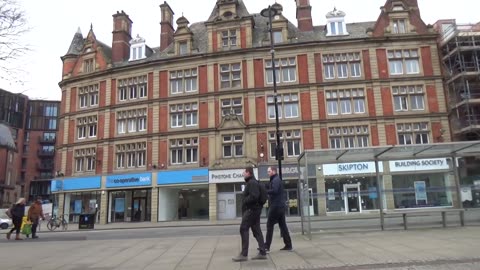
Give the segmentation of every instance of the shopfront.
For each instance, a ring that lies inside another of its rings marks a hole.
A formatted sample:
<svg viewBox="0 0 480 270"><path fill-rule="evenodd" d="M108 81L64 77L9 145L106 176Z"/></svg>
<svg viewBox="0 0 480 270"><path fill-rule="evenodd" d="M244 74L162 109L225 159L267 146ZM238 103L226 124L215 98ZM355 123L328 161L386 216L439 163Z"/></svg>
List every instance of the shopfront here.
<svg viewBox="0 0 480 270"><path fill-rule="evenodd" d="M184 170L159 172L157 177L158 193L158 221L185 220L201 220L209 218L209 197L208 174L208 169L195 169L191 170Z"/></svg>
<svg viewBox="0 0 480 270"><path fill-rule="evenodd" d="M299 175L298 164L282 164L282 175L285 191L287 209L286 214L288 216L296 216L300 215L299 207L298 194L298 181ZM262 182L264 181L268 183L269 180L268 169L271 165L261 165L258 169L259 172L258 177Z"/></svg>
<svg viewBox="0 0 480 270"><path fill-rule="evenodd" d="M208 179L210 184L216 184L217 188L217 217L219 220L234 219L242 216L242 194L245 184L243 173L245 169L216 170L210 170ZM254 174L258 176L258 169L254 167ZM265 211L262 215L266 216Z"/></svg>
<svg viewBox="0 0 480 270"><path fill-rule="evenodd" d="M108 222L114 222L151 221L152 180L152 173L139 173L135 174L111 175L106 177L106 182L105 186L108 191Z"/></svg>
<svg viewBox="0 0 480 270"><path fill-rule="evenodd" d="M357 162L353 163L324 164L322 168L325 184L326 213L343 213L347 214L354 213L361 213L379 209L377 187L376 171L374 162ZM383 175L383 163L379 161L379 172Z"/></svg>
<svg viewBox="0 0 480 270"><path fill-rule="evenodd" d="M101 193L99 190L101 186L101 176L94 176L92 177L87 177L67 179L62 180L60 179L53 180L51 186L52 192L56 193L60 192L64 192L63 203L60 207L63 207L63 213L70 224L71 223L78 223L80 214L95 214L96 222L98 222L100 217L99 214L99 210L101 206Z"/></svg>
<svg viewBox="0 0 480 270"><path fill-rule="evenodd" d="M449 176L451 158L436 158L434 159L397 160L389 161L390 170L392 177L392 181L394 205L395 209L412 208L435 207L451 207L453 204L452 193L455 193L455 183Z"/></svg>

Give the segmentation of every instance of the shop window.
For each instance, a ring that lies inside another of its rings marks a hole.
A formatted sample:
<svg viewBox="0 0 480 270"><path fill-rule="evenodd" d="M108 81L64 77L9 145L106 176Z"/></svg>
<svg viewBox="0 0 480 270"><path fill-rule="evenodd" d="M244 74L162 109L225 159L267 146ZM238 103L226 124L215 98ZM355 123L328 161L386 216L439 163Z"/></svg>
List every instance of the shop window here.
<svg viewBox="0 0 480 270"><path fill-rule="evenodd" d="M222 138L223 158L239 157L244 156L243 145L244 147L244 142L243 135L241 134L227 134L229 135L223 135Z"/></svg>
<svg viewBox="0 0 480 270"><path fill-rule="evenodd" d="M284 119L299 118L299 103L298 94L294 94L282 94L277 96L277 100L278 108L279 119ZM276 119L275 114L275 107L274 96L267 96L268 115L269 119Z"/></svg>
<svg viewBox="0 0 480 270"><path fill-rule="evenodd" d="M147 130L147 108L131 110L117 112L117 134L122 134L143 132Z"/></svg>
<svg viewBox="0 0 480 270"><path fill-rule="evenodd" d="M81 140L83 139L87 139L96 138L97 136L97 123L98 119L96 115L95 116L91 116L79 118L77 120L77 139Z"/></svg>
<svg viewBox="0 0 480 270"><path fill-rule="evenodd" d="M329 133L330 147L331 149L346 148L363 148L369 146L369 134L367 124L362 126L355 126L337 127L333 127L329 128Z"/></svg>
<svg viewBox="0 0 480 270"><path fill-rule="evenodd" d="M325 79L338 79L357 78L361 77L361 61L359 52L352 52L354 53L325 54L323 57L324 73Z"/></svg>
<svg viewBox="0 0 480 270"><path fill-rule="evenodd" d="M284 155L286 154L287 157L298 157L301 152L301 130L287 130L285 131L280 131L280 141L284 149ZM276 145L276 132L269 132L270 154L271 159L276 157L275 153Z"/></svg>
<svg viewBox="0 0 480 270"><path fill-rule="evenodd" d="M328 115L334 115L357 114L361 114L365 113L365 98L364 89L354 89L332 90L326 91L326 95L327 109Z"/></svg>
<svg viewBox="0 0 480 270"><path fill-rule="evenodd" d="M389 63L389 67L390 75L418 74L420 73L419 59L418 50L416 49L406 49L404 50L389 50L387 54Z"/></svg>
<svg viewBox="0 0 480 270"><path fill-rule="evenodd" d="M99 190L94 192L83 192L71 193L65 194L64 209L64 214L68 216L68 223L78 223L80 214L93 214L95 218L95 222L99 222L100 217L101 199L100 200L101 194Z"/></svg>
<svg viewBox="0 0 480 270"><path fill-rule="evenodd" d="M226 64L220 65L220 71L221 87L222 89L229 88L236 88L241 86L241 64L239 63L235 63L233 64Z"/></svg>
<svg viewBox="0 0 480 270"><path fill-rule="evenodd" d="M424 101L424 92L422 86L392 86L392 92L394 101L394 105L395 111L399 112L406 111L414 111L425 110Z"/></svg>
<svg viewBox="0 0 480 270"><path fill-rule="evenodd" d="M289 58L285 58L275 59L276 83L289 83L296 82L296 57L291 57ZM273 71L274 69L271 60L266 60L265 62L266 84L273 84Z"/></svg>
<svg viewBox="0 0 480 270"><path fill-rule="evenodd" d="M190 127L197 126L198 122L198 105L195 101L194 103L176 104L170 106L170 124L171 128Z"/></svg>
<svg viewBox="0 0 480 270"><path fill-rule="evenodd" d="M448 179L445 174L442 173L428 174L409 173L411 174L396 175L392 175L393 193L395 208L400 209L404 208L433 207L439 207L452 206L452 192L449 186Z"/></svg>
<svg viewBox="0 0 480 270"><path fill-rule="evenodd" d="M197 70L195 67L194 69L190 69L174 71L170 71L170 94L192 93L197 91Z"/></svg>
<svg viewBox="0 0 480 270"><path fill-rule="evenodd" d="M189 138L185 139L176 139L170 140L170 163L173 165L189 164L198 163L198 138Z"/></svg>
<svg viewBox="0 0 480 270"><path fill-rule="evenodd" d="M75 164L75 172L79 173L82 172L94 172L96 167L96 161L95 163L96 153L96 148L86 148L82 149L79 149L75 150L74 154Z"/></svg>
<svg viewBox="0 0 480 270"><path fill-rule="evenodd" d="M142 99L147 98L147 94L148 90L147 85L147 76L137 76L139 77L134 77L126 79L120 79L118 82L118 101L124 101Z"/></svg>

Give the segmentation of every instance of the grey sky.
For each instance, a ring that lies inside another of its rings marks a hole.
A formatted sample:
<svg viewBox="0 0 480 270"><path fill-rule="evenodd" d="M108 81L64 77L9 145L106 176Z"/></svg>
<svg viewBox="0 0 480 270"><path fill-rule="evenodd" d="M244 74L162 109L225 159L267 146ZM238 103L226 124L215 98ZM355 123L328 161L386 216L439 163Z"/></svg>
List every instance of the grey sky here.
<svg viewBox="0 0 480 270"><path fill-rule="evenodd" d="M62 63L60 59L67 51L71 41L79 26L84 36L88 33L91 24L98 40L110 45L112 36L112 15L117 11L124 10L130 17L133 22L132 37L139 35L146 39L147 45L151 47L158 47L160 40L160 10L159 6L164 0L84 0L80 1L58 0L41 1L37 0L19 0L26 11L32 31L24 37L25 42L31 45L33 51L14 64L24 71L18 74L26 82L22 85L6 81L0 81L0 88L13 92L22 92L32 98L55 100L60 100L60 90L57 83L61 80ZM338 9L346 12L346 23L369 21L375 21L380 13L380 6L384 5L387 0L311 0L314 25L325 25L325 14L332 10L334 6ZM478 13L480 6L480 0L458 0L451 2L443 0L418 0L422 17L426 24L432 24L441 19L457 19L457 23L474 23L480 21ZM217 0L167 0L175 14L174 21L183 15L192 23L207 20ZM250 13L258 13L269 5L275 3L275 0L243 0ZM295 9L295 0L277 0L284 8L284 14L290 21L296 25Z"/></svg>

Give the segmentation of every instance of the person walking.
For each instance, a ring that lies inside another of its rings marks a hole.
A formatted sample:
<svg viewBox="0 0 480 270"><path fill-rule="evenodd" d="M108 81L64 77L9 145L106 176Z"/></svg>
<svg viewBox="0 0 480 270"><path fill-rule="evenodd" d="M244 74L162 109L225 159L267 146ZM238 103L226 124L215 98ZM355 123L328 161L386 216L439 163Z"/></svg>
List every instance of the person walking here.
<svg viewBox="0 0 480 270"><path fill-rule="evenodd" d="M277 168L273 166L270 166L267 171L267 172L270 177L270 187L267 191L269 199L269 207L267 223L267 227L266 240L265 245L266 251L270 251L273 235L274 226L277 222L279 224L281 235L283 239L285 246L279 250L292 251L293 249L292 242L286 222L285 212L286 210L286 200L283 182L280 178L277 172Z"/></svg>
<svg viewBox="0 0 480 270"><path fill-rule="evenodd" d="M39 237L36 234L36 233L40 218L45 219L44 217L42 205L42 199L41 197L37 197L36 201L33 202L30 207L28 211L28 220L32 222L32 239L35 239Z"/></svg>
<svg viewBox="0 0 480 270"><path fill-rule="evenodd" d="M23 240L20 236L20 231L22 223L22 219L25 213L25 207L26 201L24 198L20 198L16 203L17 204L13 205L10 211L11 214L14 227L6 234L6 239L10 240L11 235L15 230L16 236L15 240Z"/></svg>
<svg viewBox="0 0 480 270"><path fill-rule="evenodd" d="M247 167L243 174L246 185L243 192L242 209L242 219L240 227L240 231L242 247L241 254L231 259L236 262L239 262L248 260L249 238L249 230L251 229L254 237L257 240L259 253L254 257L252 257L252 260L262 260L267 259L265 249L264 239L260 225L260 218L263 206L261 202L261 195L260 184L256 179L252 167Z"/></svg>

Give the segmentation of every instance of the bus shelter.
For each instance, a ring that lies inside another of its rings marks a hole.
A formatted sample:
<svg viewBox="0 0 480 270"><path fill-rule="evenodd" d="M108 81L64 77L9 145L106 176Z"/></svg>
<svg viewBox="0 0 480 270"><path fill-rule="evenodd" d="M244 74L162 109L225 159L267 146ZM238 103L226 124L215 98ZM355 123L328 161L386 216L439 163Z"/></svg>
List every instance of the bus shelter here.
<svg viewBox="0 0 480 270"><path fill-rule="evenodd" d="M363 148L308 150L302 153L298 159L299 171L299 186L302 233L311 239L312 226L312 217L320 215L342 215L368 213L378 213L380 230L385 230L385 223L384 210L410 210L432 208L462 208L462 198L458 162L462 157L472 157L480 155L480 141L469 141L467 142L456 142L414 145L384 146ZM464 221L463 211L459 211L462 225Z"/></svg>

